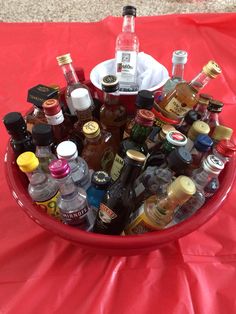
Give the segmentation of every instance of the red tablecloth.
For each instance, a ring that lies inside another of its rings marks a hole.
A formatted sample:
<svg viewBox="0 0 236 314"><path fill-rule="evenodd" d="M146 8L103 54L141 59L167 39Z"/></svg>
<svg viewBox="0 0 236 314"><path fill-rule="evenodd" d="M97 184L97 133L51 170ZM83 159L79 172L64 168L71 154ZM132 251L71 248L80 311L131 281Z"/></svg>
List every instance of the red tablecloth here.
<svg viewBox="0 0 236 314"><path fill-rule="evenodd" d="M188 314L195 313L232 313L236 311L235 298L236 278L235 274L236 258L236 223L235 188L215 217L198 230L176 242L162 248L147 255L128 257L111 257L93 254L45 231L27 217L14 201L3 176L3 162L5 149L8 137L1 123L0 168L1 174L0 189L1 193L0 206L0 236L1 240L0 259L0 313L63 313L97 314L162 313ZM70 52L76 66L84 66L87 78L91 69L98 63L114 56L115 38L121 28L122 19L109 17L100 22L84 24L80 23L0 24L0 85L1 117L9 111L18 111L25 112L29 107L26 101L27 90L38 83L47 84L59 83L63 87L64 79L55 59L57 55ZM191 15L176 15L137 18L136 26L141 45L141 50L151 55L171 70L171 54L174 49L188 50L189 58L184 77L189 81L209 59L217 60L224 72L218 79L210 83L204 91L223 101L225 105L222 115L230 127L235 128L236 73L235 68L236 34L236 14L195 14Z"/></svg>

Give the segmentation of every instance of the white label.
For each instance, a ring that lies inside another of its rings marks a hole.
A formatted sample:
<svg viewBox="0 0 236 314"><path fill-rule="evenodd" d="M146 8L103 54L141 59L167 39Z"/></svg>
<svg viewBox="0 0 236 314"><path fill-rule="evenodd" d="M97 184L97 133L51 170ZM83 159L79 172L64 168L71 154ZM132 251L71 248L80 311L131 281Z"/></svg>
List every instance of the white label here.
<svg viewBox="0 0 236 314"><path fill-rule="evenodd" d="M122 158L117 154L116 154L111 170L110 174L113 181L116 181L118 178L120 174L122 167L123 169L124 162L123 158Z"/></svg>
<svg viewBox="0 0 236 314"><path fill-rule="evenodd" d="M168 102L168 103L165 108L165 110L171 113L173 113L179 116L183 116L191 109L186 105L182 104L179 100L174 97Z"/></svg>
<svg viewBox="0 0 236 314"><path fill-rule="evenodd" d="M137 52L133 51L117 51L116 56L116 74L119 80L123 82L134 82L135 80L136 71L137 63Z"/></svg>
<svg viewBox="0 0 236 314"><path fill-rule="evenodd" d="M61 124L64 120L64 116L61 110L55 115L51 116L45 115L45 116L47 120L48 124L53 125L57 125Z"/></svg>

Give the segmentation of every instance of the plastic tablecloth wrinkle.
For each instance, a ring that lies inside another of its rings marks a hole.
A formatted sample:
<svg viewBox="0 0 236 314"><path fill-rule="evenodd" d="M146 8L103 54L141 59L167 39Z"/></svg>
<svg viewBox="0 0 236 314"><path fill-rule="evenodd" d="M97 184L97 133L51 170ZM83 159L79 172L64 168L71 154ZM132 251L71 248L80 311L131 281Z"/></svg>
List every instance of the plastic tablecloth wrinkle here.
<svg viewBox="0 0 236 314"><path fill-rule="evenodd" d="M219 211L210 221L196 231L160 249L145 255L126 257L116 257L101 255L95 255L77 246L46 231L29 219L15 202L9 190L3 174L4 155L8 139L6 131L1 123L0 168L1 177L0 184L0 236L1 240L0 259L0 313L21 314L36 313L125 314L137 313L144 314L165 313L184 314L235 313L236 263L236 190L235 186ZM96 64L114 57L115 39L121 28L122 18L109 17L99 22L93 23L39 23L35 24L19 23L0 23L1 48L0 53L0 105L1 118L9 111L18 111L25 113L29 108L26 98L28 89L40 83L47 85L57 84L65 86L64 78L56 62L56 56L70 52L75 66L84 66L87 79L91 70ZM189 80L197 74L208 60L213 59L219 63L223 71L222 75L206 87L204 91L223 101L225 106L221 115L225 122L236 131L235 120L236 82L235 62L236 40L236 14L199 14L171 15L155 17L137 17L136 28L141 43L140 50L151 55L171 71L171 56L173 50L182 49L188 51L189 56L184 79Z"/></svg>

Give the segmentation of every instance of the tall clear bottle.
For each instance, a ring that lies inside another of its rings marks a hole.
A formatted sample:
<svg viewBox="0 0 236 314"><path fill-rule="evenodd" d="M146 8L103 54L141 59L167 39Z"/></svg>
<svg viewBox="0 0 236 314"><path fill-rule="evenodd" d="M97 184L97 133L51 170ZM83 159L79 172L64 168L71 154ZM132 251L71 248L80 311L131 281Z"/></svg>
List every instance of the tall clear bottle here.
<svg viewBox="0 0 236 314"><path fill-rule="evenodd" d="M116 40L116 75L118 78L120 85L120 91L138 91L137 78L137 60L139 49L139 40L135 32L135 26L136 8L132 6L125 6L123 9L123 14L124 20L123 18L122 32L118 36Z"/></svg>

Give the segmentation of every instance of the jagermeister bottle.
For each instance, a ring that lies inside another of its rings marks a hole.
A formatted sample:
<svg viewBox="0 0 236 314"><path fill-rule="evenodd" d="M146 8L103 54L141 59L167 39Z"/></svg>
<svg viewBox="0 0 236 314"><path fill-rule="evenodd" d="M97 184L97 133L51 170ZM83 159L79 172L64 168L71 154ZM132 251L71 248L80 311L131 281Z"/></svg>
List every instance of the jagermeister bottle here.
<svg viewBox="0 0 236 314"><path fill-rule="evenodd" d="M133 186L134 181L139 175L146 157L141 153L134 150L128 150L126 154L125 163L120 176L118 180L109 187L100 205L93 231L97 233L107 234L112 235L120 235L128 221L131 212L135 209L134 206L135 194Z"/></svg>

